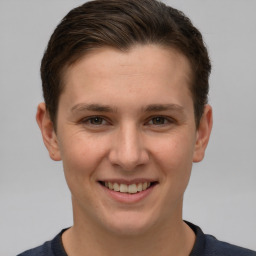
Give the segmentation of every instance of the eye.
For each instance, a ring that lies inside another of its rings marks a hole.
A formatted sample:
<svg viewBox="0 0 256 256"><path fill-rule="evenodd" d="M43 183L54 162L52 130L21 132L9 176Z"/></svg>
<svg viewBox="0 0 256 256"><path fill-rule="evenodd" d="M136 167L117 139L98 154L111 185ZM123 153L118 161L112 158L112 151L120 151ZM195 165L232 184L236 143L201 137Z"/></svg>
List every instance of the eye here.
<svg viewBox="0 0 256 256"><path fill-rule="evenodd" d="M104 125L108 124L107 123L107 122L103 117L97 116L92 116L94 117L89 117L85 119L84 118L81 122L84 124L87 124L95 126Z"/></svg>
<svg viewBox="0 0 256 256"><path fill-rule="evenodd" d="M165 117L161 116L159 116L151 118L149 122L147 123L150 125L163 125L168 124L172 122L171 120Z"/></svg>

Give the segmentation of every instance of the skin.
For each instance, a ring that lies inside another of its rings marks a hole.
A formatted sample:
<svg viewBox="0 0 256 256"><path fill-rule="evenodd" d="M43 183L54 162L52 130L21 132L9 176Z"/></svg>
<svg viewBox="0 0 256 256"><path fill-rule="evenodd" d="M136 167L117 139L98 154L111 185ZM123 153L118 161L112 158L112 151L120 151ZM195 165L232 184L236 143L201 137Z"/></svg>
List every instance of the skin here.
<svg viewBox="0 0 256 256"><path fill-rule="evenodd" d="M65 75L65 89L60 98L57 119L57 132L55 132L44 103L38 104L37 121L41 130L44 142L53 160L62 160L65 176L72 195L74 226L63 234L63 244L69 256L86 255L128 255L161 255L189 255L195 240L194 232L182 221L182 212L183 196L191 174L192 163L202 161L210 135L212 124L212 108L207 104L199 126L196 130L192 98L189 87L191 71L188 59L174 50L154 45L136 46L125 52L105 47L89 53L76 63L69 67ZM135 202L120 202L111 197L99 181L121 180L128 183L135 179L153 180L156 184L144 198Z"/></svg>

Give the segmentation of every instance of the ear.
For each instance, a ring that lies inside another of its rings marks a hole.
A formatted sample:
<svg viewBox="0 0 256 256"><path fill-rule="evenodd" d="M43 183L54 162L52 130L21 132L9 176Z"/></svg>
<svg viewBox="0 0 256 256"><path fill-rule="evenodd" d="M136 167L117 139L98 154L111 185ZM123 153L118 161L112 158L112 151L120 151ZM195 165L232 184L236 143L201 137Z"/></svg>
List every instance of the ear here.
<svg viewBox="0 0 256 256"><path fill-rule="evenodd" d="M40 128L43 140L46 147L52 160L58 161L61 160L61 157L57 138L56 133L54 129L54 126L50 118L49 112L46 109L45 103L40 103L38 106L37 111L36 118L39 128Z"/></svg>
<svg viewBox="0 0 256 256"><path fill-rule="evenodd" d="M197 136L196 141L193 158L193 162L200 162L204 157L205 152L210 136L212 128L213 120L212 113L212 109L210 105L206 105L204 109L204 112L201 118L199 126L197 130Z"/></svg>

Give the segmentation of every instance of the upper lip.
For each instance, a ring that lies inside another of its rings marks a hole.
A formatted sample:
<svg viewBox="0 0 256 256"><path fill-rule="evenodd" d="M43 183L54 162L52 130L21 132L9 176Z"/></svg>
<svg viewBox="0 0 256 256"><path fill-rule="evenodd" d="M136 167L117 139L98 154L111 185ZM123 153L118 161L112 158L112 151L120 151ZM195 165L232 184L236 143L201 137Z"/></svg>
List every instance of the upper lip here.
<svg viewBox="0 0 256 256"><path fill-rule="evenodd" d="M158 182L158 181L154 179L138 178L137 179L133 179L129 180L125 179L107 179L99 180L99 182L108 182L120 184L128 184L126 185L135 184L147 182L153 183L154 182Z"/></svg>

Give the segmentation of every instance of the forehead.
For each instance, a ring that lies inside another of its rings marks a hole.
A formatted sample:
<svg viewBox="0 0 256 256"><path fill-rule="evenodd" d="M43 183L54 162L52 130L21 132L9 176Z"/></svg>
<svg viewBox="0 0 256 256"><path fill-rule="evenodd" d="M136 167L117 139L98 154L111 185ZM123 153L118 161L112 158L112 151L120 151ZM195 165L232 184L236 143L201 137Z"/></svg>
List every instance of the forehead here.
<svg viewBox="0 0 256 256"><path fill-rule="evenodd" d="M182 93L186 92L190 93L189 87L192 75L189 61L186 57L175 50L171 48L166 48L156 45L137 45L126 51L121 51L117 49L106 47L95 49L85 55L72 65L66 69L64 80L64 92L76 98L82 97L82 92L86 92L87 96L95 94L99 97L113 96L112 93L119 94L130 92L134 91L141 96L148 90L153 90L156 95L163 97L171 92L170 89L174 89Z"/></svg>
<svg viewBox="0 0 256 256"><path fill-rule="evenodd" d="M129 72L136 74L136 73L152 71L150 75L154 76L155 75L165 78L165 76L171 72L175 72L178 76L182 76L190 85L192 77L192 71L189 60L182 54L175 49L170 47L165 47L158 45L148 44L150 45L136 45L124 51L110 47L103 47L94 49L86 53L74 63L64 70L64 83L73 78L72 73L81 71L81 68L89 74L98 76L99 78L106 75L107 71L111 70L119 72L124 75L129 74Z"/></svg>

